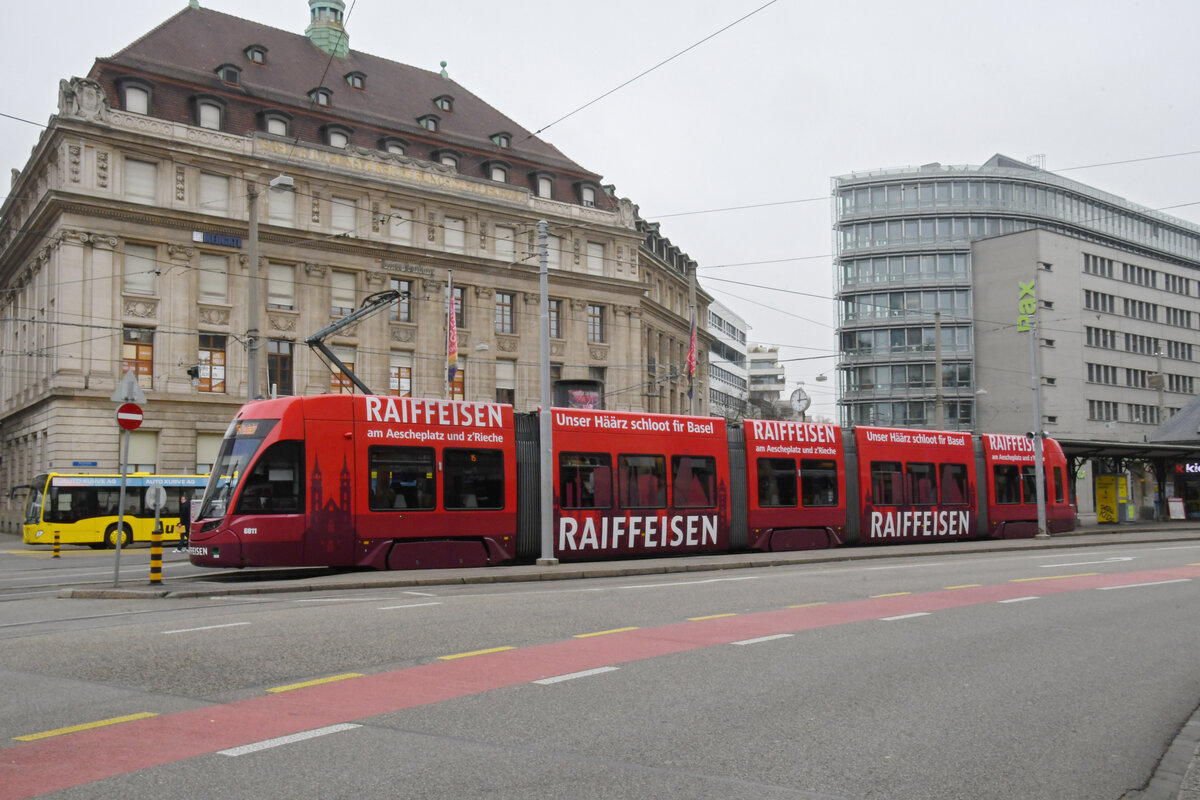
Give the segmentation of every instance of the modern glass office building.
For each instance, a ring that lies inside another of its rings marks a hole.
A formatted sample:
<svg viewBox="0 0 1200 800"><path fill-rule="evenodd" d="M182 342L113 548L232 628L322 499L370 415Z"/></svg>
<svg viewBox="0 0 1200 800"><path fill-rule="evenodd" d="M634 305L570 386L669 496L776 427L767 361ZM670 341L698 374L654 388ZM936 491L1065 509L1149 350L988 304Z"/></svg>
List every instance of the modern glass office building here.
<svg viewBox="0 0 1200 800"><path fill-rule="evenodd" d="M839 313L839 409L842 423L971 429L976 427L976 337L989 321L977 319L972 293L972 242L1036 228L1171 265L1200 269L1200 227L1022 162L997 154L981 166L929 165L849 174L831 180L835 207L835 264ZM991 263L987 269L1006 269L1006 265Z"/></svg>

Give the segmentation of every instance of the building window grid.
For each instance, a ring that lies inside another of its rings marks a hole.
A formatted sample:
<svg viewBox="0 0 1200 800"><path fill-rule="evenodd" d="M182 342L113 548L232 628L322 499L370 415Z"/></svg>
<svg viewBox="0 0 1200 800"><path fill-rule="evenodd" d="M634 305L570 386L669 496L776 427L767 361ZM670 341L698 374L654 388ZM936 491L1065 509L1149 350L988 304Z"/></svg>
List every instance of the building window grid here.
<svg viewBox="0 0 1200 800"><path fill-rule="evenodd" d="M453 288L455 323L457 329L461 329L466 327L465 307L466 286L456 285Z"/></svg>
<svg viewBox="0 0 1200 800"><path fill-rule="evenodd" d="M1118 208L1093 201L1086 196L1030 185L1013 184L1011 194L1001 181L1000 191L994 196L1003 204L1010 196L1016 205L1055 210L1066 219L1089 223L1096 229L1122 231L1130 237L1143 236L1157 247L1166 245L1195 250L1200 242L1196 235L1133 216ZM939 195L932 191L918 192L918 181L903 186L891 185L873 199L864 199L863 187L858 187L858 196L844 189L839 192L840 209L845 214L868 211L882 202L890 209L934 206L947 204L944 191ZM949 205L966 203L968 197L977 202L988 197L986 188L978 182L956 181L950 192ZM1111 260L1085 254L1085 271L1110 277ZM1190 296L1189 280L1164 273L1165 290ZM842 277L850 284L858 277L858 267L865 262L869 266L873 259L842 261ZM1115 347L1115 332L1094 329L1091 346ZM1133 270L1131 282L1157 287L1154 271L1143 269L1142 273ZM1102 298L1097 291L1093 309L1115 313L1115 298L1111 295ZM1166 343L1170 356L1191 360L1184 343ZM1190 327L1189 317L1170 315L1171 324ZM1147 313L1146 309L1132 308L1133 313ZM868 281L875 277L872 271L867 271ZM869 344L864 352L872 352ZM1149 310L1151 320L1154 312Z"/></svg>
<svg viewBox="0 0 1200 800"><path fill-rule="evenodd" d="M123 373L128 372L133 372L140 386L147 389L153 389L154 340L154 330L146 328L124 328L122 334L121 368Z"/></svg>
<svg viewBox="0 0 1200 800"><path fill-rule="evenodd" d="M1119 403L1112 401L1089 400L1088 405L1089 412L1088 415L1089 420L1119 422Z"/></svg>
<svg viewBox="0 0 1200 800"><path fill-rule="evenodd" d="M1116 235L1194 258L1200 248L1200 235L1147 219L1134 212L1068 190L1016 181L965 180L951 181L950 201L939 200L936 205L941 207L961 205L983 210L1011 208L1017 211L1039 213L1044 216L1057 218L1060 224L1055 225L1053 220L1045 221L1038 227L1061 230L1079 236L1081 227L1103 234ZM946 178L936 182L910 181L885 187L843 187L839 191L841 217L870 212L874 209L911 209L935 207L935 184L946 183ZM1020 228L1023 220L1017 220L1014 229Z"/></svg>
<svg viewBox="0 0 1200 800"><path fill-rule="evenodd" d="M391 321L402 322L411 322L411 282L403 279L391 278L389 287L394 291L398 292L400 296L396 302L392 304L390 312Z"/></svg>
<svg viewBox="0 0 1200 800"><path fill-rule="evenodd" d="M561 322L562 317L561 312L563 300L557 299L551 299L548 301L549 321L549 334L550 338L559 339L563 338Z"/></svg>
<svg viewBox="0 0 1200 800"><path fill-rule="evenodd" d="M1089 383L1096 383L1112 385L1118 385L1118 368L1111 365L1105 364L1087 363L1087 379Z"/></svg>
<svg viewBox="0 0 1200 800"><path fill-rule="evenodd" d="M495 313L494 328L496 333L507 334L515 334L515 294L508 292L497 292L495 296Z"/></svg>
<svg viewBox="0 0 1200 800"><path fill-rule="evenodd" d="M587 304L587 341L593 343L603 343L606 341L605 318L605 308L603 305L591 304Z"/></svg>
<svg viewBox="0 0 1200 800"><path fill-rule="evenodd" d="M293 343L287 340L271 339L267 341L267 354L268 388L271 395L288 396L293 395Z"/></svg>
<svg viewBox="0 0 1200 800"><path fill-rule="evenodd" d="M197 387L198 391L208 393L224 393L226 388L225 384L226 362L226 347L227 339L226 335L208 334L199 334L198 353L198 372L199 382Z"/></svg>
<svg viewBox="0 0 1200 800"><path fill-rule="evenodd" d="M408 365L398 364L393 364L389 366L389 394L395 396L408 397L412 397L412 367Z"/></svg>

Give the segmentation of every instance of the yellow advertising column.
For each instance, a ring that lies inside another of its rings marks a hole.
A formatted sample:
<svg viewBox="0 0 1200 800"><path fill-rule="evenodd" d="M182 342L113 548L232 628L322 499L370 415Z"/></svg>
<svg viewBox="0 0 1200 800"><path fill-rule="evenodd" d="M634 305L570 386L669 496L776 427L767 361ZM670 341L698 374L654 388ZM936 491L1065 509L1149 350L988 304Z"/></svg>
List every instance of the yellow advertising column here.
<svg viewBox="0 0 1200 800"><path fill-rule="evenodd" d="M1117 480L1115 475L1100 475L1095 478L1095 484L1097 519L1098 523L1118 523L1117 488Z"/></svg>

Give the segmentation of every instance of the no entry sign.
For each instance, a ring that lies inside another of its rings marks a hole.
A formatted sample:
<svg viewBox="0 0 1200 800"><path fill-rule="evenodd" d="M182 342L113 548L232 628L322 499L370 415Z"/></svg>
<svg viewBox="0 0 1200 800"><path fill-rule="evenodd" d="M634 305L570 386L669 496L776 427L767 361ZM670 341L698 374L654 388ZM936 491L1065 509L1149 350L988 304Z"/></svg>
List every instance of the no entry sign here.
<svg viewBox="0 0 1200 800"><path fill-rule="evenodd" d="M143 423L143 411L136 403L125 403L117 408L115 416L118 425L123 429L131 431L137 429Z"/></svg>

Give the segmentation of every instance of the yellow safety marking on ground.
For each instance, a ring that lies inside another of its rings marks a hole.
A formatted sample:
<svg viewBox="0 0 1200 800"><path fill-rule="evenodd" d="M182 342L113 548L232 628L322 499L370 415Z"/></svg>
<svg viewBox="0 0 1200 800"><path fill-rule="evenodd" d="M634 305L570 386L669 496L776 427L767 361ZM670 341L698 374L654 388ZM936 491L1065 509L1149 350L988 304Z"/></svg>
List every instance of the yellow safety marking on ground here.
<svg viewBox="0 0 1200 800"><path fill-rule="evenodd" d="M1071 578L1095 576L1102 574L1097 572L1093 572L1091 573L1085 573L1065 575L1035 577L1031 578L1012 579L1008 582L1025 582L1047 580Z"/></svg>
<svg viewBox="0 0 1200 800"><path fill-rule="evenodd" d="M816 602L812 602L803 604L787 606L787 607L792 609L812 607L820 606L828 604L828 601L820 601Z"/></svg>
<svg viewBox="0 0 1200 800"><path fill-rule="evenodd" d="M361 673L347 673L338 675L267 689L266 691L272 693L276 693L294 690L343 680L352 678L363 677Z"/></svg>
<svg viewBox="0 0 1200 800"><path fill-rule="evenodd" d="M725 613L719 614L705 616L701 616L688 618L689 621L699 621L736 616L738 615L735 613Z"/></svg>
<svg viewBox="0 0 1200 800"><path fill-rule="evenodd" d="M143 712L139 713L71 726L12 738L17 741L33 741L121 723L158 716L153 712Z"/></svg>
<svg viewBox="0 0 1200 800"><path fill-rule="evenodd" d="M449 655L440 656L438 660L452 660L499 652L516 649L510 646L503 646L494 648L467 652Z"/></svg>
<svg viewBox="0 0 1200 800"><path fill-rule="evenodd" d="M1185 566L1200 566L1200 562L1195 563L1188 564Z"/></svg>
<svg viewBox="0 0 1200 800"><path fill-rule="evenodd" d="M575 636L572 638L586 638L636 630L638 630L638 627L625 627L589 633L573 635Z"/></svg>
<svg viewBox="0 0 1200 800"><path fill-rule="evenodd" d="M894 597L899 596L903 596L912 594L912 592L899 592L883 594L876 595L870 596L872 599Z"/></svg>
<svg viewBox="0 0 1200 800"><path fill-rule="evenodd" d="M971 588L980 588L983 584L966 584L965 585L961 585L949 586L943 588L949 590Z"/></svg>

